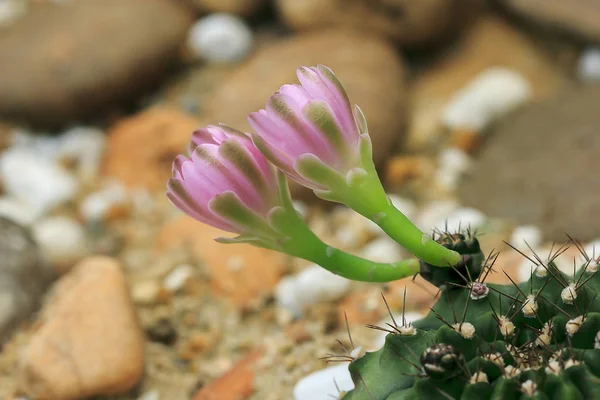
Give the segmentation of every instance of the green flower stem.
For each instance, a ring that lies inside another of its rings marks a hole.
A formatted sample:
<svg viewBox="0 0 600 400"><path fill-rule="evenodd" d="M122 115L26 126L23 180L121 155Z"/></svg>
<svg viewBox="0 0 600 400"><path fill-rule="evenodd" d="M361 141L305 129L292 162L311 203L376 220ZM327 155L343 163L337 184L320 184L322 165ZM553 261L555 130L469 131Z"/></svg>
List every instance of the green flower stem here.
<svg viewBox="0 0 600 400"><path fill-rule="evenodd" d="M352 188L345 186L335 188L334 192L341 202L374 222L393 239L417 257L429 264L440 267L448 267L460 263L460 255L456 252L448 249L433 240L416 227L406 216L391 204L377 176L372 175L358 187Z"/></svg>
<svg viewBox="0 0 600 400"><path fill-rule="evenodd" d="M335 274L351 280L370 282L388 282L401 279L412 276L420 271L419 262L416 258L392 263L387 263L375 262L359 257L350 254L327 245L315 237L308 244L306 241L300 242L294 239L283 245L281 251L286 253L315 263Z"/></svg>

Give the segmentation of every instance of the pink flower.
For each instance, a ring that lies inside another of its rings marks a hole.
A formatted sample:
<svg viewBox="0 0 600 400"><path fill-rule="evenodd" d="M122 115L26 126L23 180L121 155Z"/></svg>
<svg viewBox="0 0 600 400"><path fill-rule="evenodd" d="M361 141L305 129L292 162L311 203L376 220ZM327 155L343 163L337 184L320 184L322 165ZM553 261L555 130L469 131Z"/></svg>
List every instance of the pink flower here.
<svg viewBox="0 0 600 400"><path fill-rule="evenodd" d="M318 190L327 189L326 175L331 172L344 176L359 169L361 175L366 168L360 154L365 147L367 158L371 158L369 141L365 118L357 107L353 113L349 99L342 85L329 68L321 65L316 67L302 67L297 70L297 75L301 85L285 85L268 100L266 108L250 114L248 121L257 134L252 136L254 143L266 157L292 179L310 188Z"/></svg>
<svg viewBox="0 0 600 400"><path fill-rule="evenodd" d="M167 184L167 196L173 204L194 219L226 231L272 238L277 236L267 221L269 212L280 205L281 184L277 179L274 169L255 147L248 135L222 125L204 128L194 132L191 140L188 157L181 155L177 156L173 162L172 175Z"/></svg>

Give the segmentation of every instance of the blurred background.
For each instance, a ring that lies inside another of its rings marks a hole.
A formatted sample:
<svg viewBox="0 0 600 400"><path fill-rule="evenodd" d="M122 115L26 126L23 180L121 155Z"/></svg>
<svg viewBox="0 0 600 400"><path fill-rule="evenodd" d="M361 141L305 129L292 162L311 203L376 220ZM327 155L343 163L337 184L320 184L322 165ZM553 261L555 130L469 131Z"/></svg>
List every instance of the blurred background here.
<svg viewBox="0 0 600 400"><path fill-rule="evenodd" d="M531 263L503 243L507 241L529 254L525 241L543 257L567 239L566 232L580 241L590 254L600 251L600 0L41 0L0 0L0 397L9 399L278 400L323 400L336 398L352 387L345 364L329 365L320 356L380 348L383 335L364 326L390 320L380 294L384 293L392 313L418 319L432 302L436 290L418 278L383 285L351 282L302 261L244 245L223 246L212 240L224 233L189 219L169 204L164 194L174 156L184 151L193 129L220 122L248 131L247 113L260 109L281 84L295 82L296 67L320 63L331 67L367 116L379 173L394 203L424 231L468 226L479 231L484 252L503 251L495 264L518 280L530 277ZM342 207L318 202L310 192L293 186L297 207L317 234L328 243L376 261L395 261L409 255L370 223ZM570 272L579 253L572 248L562 254L560 267ZM506 279L499 271L490 280Z"/></svg>

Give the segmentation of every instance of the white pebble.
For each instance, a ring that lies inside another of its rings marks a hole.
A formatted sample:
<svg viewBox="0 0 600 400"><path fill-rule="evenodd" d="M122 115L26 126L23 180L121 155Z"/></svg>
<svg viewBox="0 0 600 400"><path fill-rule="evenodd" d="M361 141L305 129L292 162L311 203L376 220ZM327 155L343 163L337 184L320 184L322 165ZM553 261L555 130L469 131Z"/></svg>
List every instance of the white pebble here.
<svg viewBox="0 0 600 400"><path fill-rule="evenodd" d="M25 15L27 10L27 2L20 0L0 0L0 26L7 25Z"/></svg>
<svg viewBox="0 0 600 400"><path fill-rule="evenodd" d="M581 55L579 59L578 66L578 76L580 80L585 81L600 81L600 48L596 47L592 47L585 50Z"/></svg>
<svg viewBox="0 0 600 400"><path fill-rule="evenodd" d="M12 197L2 196L0 199L0 216L7 218L21 225L27 226L32 224L39 216L38 210L37 210L29 204Z"/></svg>
<svg viewBox="0 0 600 400"><path fill-rule="evenodd" d="M513 230L510 241L512 245L523 251L528 250L527 243L530 247L535 248L541 245L542 241L542 233L540 229L534 226L530 225L522 225L524 226L519 226Z"/></svg>
<svg viewBox="0 0 600 400"><path fill-rule="evenodd" d="M52 265L63 271L70 267L87 255L89 248L85 232L79 222L71 218L64 216L53 216L41 220L34 224L32 228L33 236L39 247L44 258Z"/></svg>
<svg viewBox="0 0 600 400"><path fill-rule="evenodd" d="M453 212L458 208L458 204L452 200L439 200L437 201L433 201L425 205L421 210L416 220L417 226L426 233L430 232L443 218Z"/></svg>
<svg viewBox="0 0 600 400"><path fill-rule="evenodd" d="M65 131L62 135L58 137L60 144L56 155L60 158L67 157L76 160L77 164L77 171L80 178L85 181L90 181L97 177L99 170L102 157L105 148L106 136L100 129L91 127L78 126Z"/></svg>
<svg viewBox="0 0 600 400"><path fill-rule="evenodd" d="M167 290L171 292L176 292L182 289L190 277L191 278L193 275L194 271L192 266L185 264L177 267L166 276L163 281L163 287Z"/></svg>
<svg viewBox="0 0 600 400"><path fill-rule="evenodd" d="M83 218L87 221L102 221L113 207L125 204L127 200L127 195L125 189L120 182L112 181L106 184L101 190L91 193L84 198L80 204L79 210Z"/></svg>
<svg viewBox="0 0 600 400"><path fill-rule="evenodd" d="M295 386L293 391L295 400L329 400L339 398L340 391L347 392L354 388L354 384L352 380L346 363L335 365L313 373L301 379Z"/></svg>
<svg viewBox="0 0 600 400"><path fill-rule="evenodd" d="M390 238L385 236L380 237L375 239L362 248L360 256L372 261L379 262L388 263L400 261L403 257L402 247L400 245Z"/></svg>
<svg viewBox="0 0 600 400"><path fill-rule="evenodd" d="M58 164L48 159L41 157L33 151L25 148L11 148L4 153L0 159L0 174L3 180L5 191L10 195L30 205L38 212L42 214L61 204L74 198L78 189L78 185L74 177Z"/></svg>
<svg viewBox="0 0 600 400"><path fill-rule="evenodd" d="M351 281L347 279L334 274L315 264L312 264L295 275L283 278L278 284L275 290L275 297L278 305L289 310L296 316L300 316L307 307L320 302L337 300L345 295L350 288Z"/></svg>
<svg viewBox="0 0 600 400"><path fill-rule="evenodd" d="M160 400L160 395L158 391L156 390L151 390L153 391L149 391L141 395L138 399L139 400Z"/></svg>
<svg viewBox="0 0 600 400"><path fill-rule="evenodd" d="M468 129L479 132L486 128L496 118L514 109L531 98L532 92L529 82L520 74L512 70L501 67L494 67L481 72L463 88L453 96L443 111L442 121L445 126L452 129Z"/></svg>
<svg viewBox="0 0 600 400"><path fill-rule="evenodd" d="M467 153L460 149L454 147L450 147L445 149L439 154L438 159L438 168L452 170L458 173L464 173L471 167L472 163L471 157Z"/></svg>
<svg viewBox="0 0 600 400"><path fill-rule="evenodd" d="M131 287L131 297L135 304L144 305L152 305L156 303L160 294L161 288L160 284L153 280L149 280L145 281L137 282Z"/></svg>
<svg viewBox="0 0 600 400"><path fill-rule="evenodd" d="M437 222L435 228L442 231L448 231L452 233L466 230L467 228L476 229L484 225L486 221L486 216L481 212L473 208L458 208L450 213L445 217Z"/></svg>
<svg viewBox="0 0 600 400"><path fill-rule="evenodd" d="M215 13L202 18L195 23L190 29L188 37L188 45L193 55L199 58L216 63L227 63L240 61L250 52L253 42L253 32L241 18L229 14L221 13Z"/></svg>

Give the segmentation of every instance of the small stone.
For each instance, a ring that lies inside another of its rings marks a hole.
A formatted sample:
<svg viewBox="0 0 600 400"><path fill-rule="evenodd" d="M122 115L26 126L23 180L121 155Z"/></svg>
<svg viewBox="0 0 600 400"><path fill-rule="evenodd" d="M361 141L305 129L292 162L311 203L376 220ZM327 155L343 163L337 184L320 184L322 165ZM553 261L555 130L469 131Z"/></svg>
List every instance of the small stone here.
<svg viewBox="0 0 600 400"><path fill-rule="evenodd" d="M190 29L188 40L188 45L191 51L194 56L212 63L231 63L240 61L250 52L253 42L253 35L252 31L246 23L241 19L235 16L228 14L217 13L206 16L196 22Z"/></svg>
<svg viewBox="0 0 600 400"><path fill-rule="evenodd" d="M435 226L435 228L443 232L447 231L453 233L469 229L474 230L484 225L486 221L486 218L484 214L477 210L472 208L458 208L450 213L446 218L438 222Z"/></svg>
<svg viewBox="0 0 600 400"><path fill-rule="evenodd" d="M540 229L534 226L530 225L523 225L515 228L511 236L510 243L515 246L521 250L527 250L528 246L532 248L536 248L540 246L542 242L542 233Z"/></svg>
<svg viewBox="0 0 600 400"><path fill-rule="evenodd" d="M61 5L48 3L31 9L24 17L7 28L0 39L0 51L4 61L0 66L0 114L10 119L51 128L63 126L77 120L94 117L110 109L138 98L141 92L156 84L176 59L191 21L184 7L168 0L88 0L84 1L71 1Z"/></svg>
<svg viewBox="0 0 600 400"><path fill-rule="evenodd" d="M421 156L406 156L395 156L388 160L385 171L385 179L384 179L388 186L397 187L401 187L412 180L422 178L432 173L434 167L429 159Z"/></svg>
<svg viewBox="0 0 600 400"><path fill-rule="evenodd" d="M349 372L347 364L342 363L313 373L301 379L294 387L294 400L329 400L333 398L338 398L343 393L354 389L354 384Z"/></svg>
<svg viewBox="0 0 600 400"><path fill-rule="evenodd" d="M33 225L32 230L34 237L40 248L42 255L47 262L52 265L57 272L64 273L69 269L78 261L86 256L89 250L89 246L84 229L79 222L71 218L64 216L55 216L43 219Z"/></svg>
<svg viewBox="0 0 600 400"><path fill-rule="evenodd" d="M112 127L108 132L108 142L102 169L103 175L114 178L129 188L146 188L152 190L164 190L166 182L170 176L173 159L179 154L185 151L194 130L201 126L197 120L172 108L162 107L157 106L123 120Z"/></svg>
<svg viewBox="0 0 600 400"><path fill-rule="evenodd" d="M529 100L531 96L531 88L526 79L519 73L506 68L494 67L485 70L477 75L450 99L442 112L442 122L445 127L454 130L468 129L477 132L483 131L491 122L514 109Z"/></svg>
<svg viewBox="0 0 600 400"><path fill-rule="evenodd" d="M193 398L193 400L211 400L215 399L222 400L236 400L248 398L253 392L256 364L262 356L262 351L254 351L235 364L231 369L222 376L201 389Z"/></svg>
<svg viewBox="0 0 600 400"><path fill-rule="evenodd" d="M454 212L459 207L455 200L437 200L428 203L423 206L416 219L417 226L426 233L431 231L434 227L446 218L446 216Z"/></svg>
<svg viewBox="0 0 600 400"><path fill-rule="evenodd" d="M283 278L279 283L275 291L275 297L278 305L287 309L297 316L301 315L307 307L320 302L330 301L339 299L345 295L350 288L350 281L331 272L317 265L314 264L309 266L296 275Z"/></svg>
<svg viewBox="0 0 600 400"><path fill-rule="evenodd" d="M79 212L86 222L98 222L107 220L118 211L126 208L127 196L125 189L119 182L113 181L109 181L99 190L88 194L80 203Z"/></svg>
<svg viewBox="0 0 600 400"><path fill-rule="evenodd" d="M513 71L523 78L531 88L531 100L538 100L552 97L567 85L568 80L549 58L525 35L498 17L487 16L479 19L468 31L457 45L444 55L442 59L425 69L412 80L411 111L407 142L408 149L415 151L437 146L445 131L442 122L442 115L452 98L484 71L499 67Z"/></svg>
<svg viewBox="0 0 600 400"><path fill-rule="evenodd" d="M78 190L78 185L74 177L58 164L48 159L39 156L33 149L17 148L12 148L3 153L0 159L0 174L4 184L4 188L7 194L24 202L31 206L38 216L74 198Z"/></svg>
<svg viewBox="0 0 600 400"><path fill-rule="evenodd" d="M146 329L146 335L151 341L160 343L169 346L173 344L177 341L178 334L175 328L170 320L165 318L161 318Z"/></svg>
<svg viewBox="0 0 600 400"><path fill-rule="evenodd" d="M131 297L135 304L144 305L152 305L157 303L158 301L161 290L161 285L157 282L153 280L148 280L146 281L136 282L131 289Z"/></svg>
<svg viewBox="0 0 600 400"><path fill-rule="evenodd" d="M87 183L93 182L99 173L101 160L105 149L106 137L103 131L97 128L82 126L77 126L67 130L63 134L58 137L59 142L59 147L57 151L57 157L62 158L66 158L75 160L77 164L76 168L78 177L83 181Z"/></svg>
<svg viewBox="0 0 600 400"><path fill-rule="evenodd" d="M480 134L469 129L454 129L451 135L450 142L451 147L454 147L462 151L467 154L471 154L475 152L479 147L481 143L481 136Z"/></svg>
<svg viewBox="0 0 600 400"><path fill-rule="evenodd" d="M37 247L29 231L21 226L5 218L0 217L0 258L2 262L0 266L0 345L8 340L14 329L32 313L38 306L40 300L50 280L50 275L44 267Z"/></svg>
<svg viewBox="0 0 600 400"><path fill-rule="evenodd" d="M360 256L372 261L385 263L389 263L401 261L404 258L402 249L398 243L386 236L382 236L372 241L363 247L360 253Z"/></svg>
<svg viewBox="0 0 600 400"><path fill-rule="evenodd" d="M21 391L33 398L50 398L71 399L122 393L137 385L144 373L144 346L143 333L139 326L133 306L128 294L125 278L117 261L108 257L91 257L83 260L56 284L54 295L44 309L40 328L33 334L20 362L19 385Z"/></svg>
<svg viewBox="0 0 600 400"><path fill-rule="evenodd" d="M149 391L141 395L137 400L160 400L160 395L158 391L156 390L151 390L153 391Z"/></svg>
<svg viewBox="0 0 600 400"><path fill-rule="evenodd" d="M163 281L163 287L171 292L176 292L182 289L188 280L192 277L194 272L192 266L188 265L182 265L177 267L166 276Z"/></svg>
<svg viewBox="0 0 600 400"><path fill-rule="evenodd" d="M35 221L38 216L38 210L33 206L14 197L2 196L0 199L0 216L4 217L25 226L31 225Z"/></svg>
<svg viewBox="0 0 600 400"><path fill-rule="evenodd" d="M581 55L579 59L578 68L578 76L581 81L589 81L591 82L596 81L600 81L600 48L595 47L586 49Z"/></svg>
<svg viewBox="0 0 600 400"><path fill-rule="evenodd" d="M283 275L285 264L285 258L279 253L245 244L227 245L214 243L214 237L232 237L232 234L198 222L186 216L180 216L167 223L156 237L155 246L156 250L162 252L176 250L191 250L195 259L201 260L210 273L212 279L211 285L216 294L227 298L240 308L245 308L250 304L271 293ZM243 263L243 268L235 269L227 267L232 258L237 258L239 263Z"/></svg>
<svg viewBox="0 0 600 400"><path fill-rule="evenodd" d="M4 0L0 2L0 27L7 26L25 15L27 11L27 3L19 0Z"/></svg>

